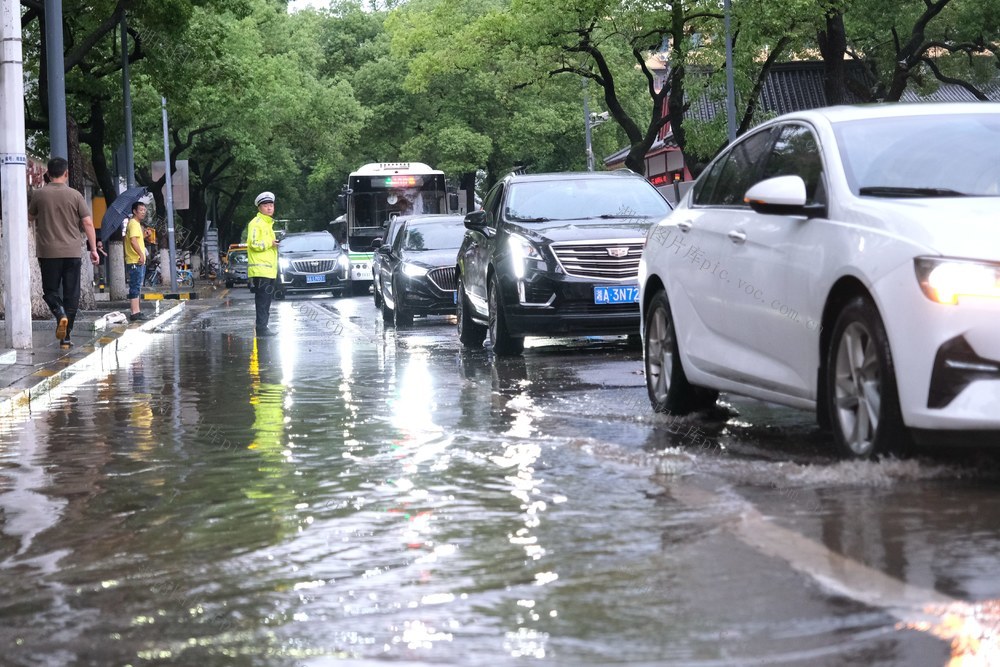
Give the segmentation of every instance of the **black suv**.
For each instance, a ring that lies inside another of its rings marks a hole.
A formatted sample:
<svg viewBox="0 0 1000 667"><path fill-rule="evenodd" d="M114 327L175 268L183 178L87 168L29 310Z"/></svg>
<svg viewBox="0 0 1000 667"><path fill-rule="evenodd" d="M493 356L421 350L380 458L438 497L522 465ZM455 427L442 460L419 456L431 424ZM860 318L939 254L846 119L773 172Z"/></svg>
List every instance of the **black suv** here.
<svg viewBox="0 0 1000 667"><path fill-rule="evenodd" d="M279 244L278 275L275 297L281 300L287 294L329 291L341 296L350 285L348 272L350 265L348 255L329 232L307 232L284 235Z"/></svg>
<svg viewBox="0 0 1000 667"><path fill-rule="evenodd" d="M457 310L460 339L467 347L479 347L488 334L496 355L520 355L525 335L555 336L639 334L638 268L648 228L671 212L668 202L641 176L626 169L611 172L560 173L531 175L511 174L495 185L485 197L483 209L465 216L466 235L457 257Z"/></svg>

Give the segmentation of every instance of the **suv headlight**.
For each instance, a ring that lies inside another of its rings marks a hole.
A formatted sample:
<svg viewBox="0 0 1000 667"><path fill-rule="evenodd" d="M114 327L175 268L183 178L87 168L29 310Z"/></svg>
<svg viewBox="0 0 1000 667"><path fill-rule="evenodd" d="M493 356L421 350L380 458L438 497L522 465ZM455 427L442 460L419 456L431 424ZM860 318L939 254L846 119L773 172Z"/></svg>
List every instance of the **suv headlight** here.
<svg viewBox="0 0 1000 667"><path fill-rule="evenodd" d="M343 268L349 268L350 264L349 258L343 253L338 259L338 264Z"/></svg>
<svg viewBox="0 0 1000 667"><path fill-rule="evenodd" d="M916 275L922 289L928 298L938 303L950 305L957 305L962 297L981 298L1000 298L1000 264L955 259L922 257L914 259Z"/></svg>
<svg viewBox="0 0 1000 667"><path fill-rule="evenodd" d="M511 234L508 239L509 248L511 256L513 269L516 279L524 279L527 260L539 261L543 261L543 257L537 247L525 237L515 234Z"/></svg>
<svg viewBox="0 0 1000 667"><path fill-rule="evenodd" d="M278 262L279 268L283 271L290 269L290 261L285 258L279 258Z"/></svg>
<svg viewBox="0 0 1000 667"><path fill-rule="evenodd" d="M428 269L408 262L402 262L402 270L405 275L414 278L423 276L428 273Z"/></svg>

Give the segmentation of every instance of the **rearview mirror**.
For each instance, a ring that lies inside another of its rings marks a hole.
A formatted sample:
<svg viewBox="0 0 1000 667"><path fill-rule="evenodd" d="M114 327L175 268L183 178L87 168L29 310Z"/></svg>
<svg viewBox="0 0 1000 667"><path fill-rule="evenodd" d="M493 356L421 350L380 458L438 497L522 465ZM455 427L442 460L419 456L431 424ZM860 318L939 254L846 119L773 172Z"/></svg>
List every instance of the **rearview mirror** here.
<svg viewBox="0 0 1000 667"><path fill-rule="evenodd" d="M746 193L744 200L754 211L761 214L770 215L817 217L826 216L826 207L821 204L807 204L806 186L802 178L796 175L790 175L767 179L752 186Z"/></svg>
<svg viewBox="0 0 1000 667"><path fill-rule="evenodd" d="M485 229L487 224L487 213L483 210L469 212L464 219L464 226L468 229L476 231L481 231Z"/></svg>
<svg viewBox="0 0 1000 667"><path fill-rule="evenodd" d="M370 247L373 249L378 249L383 245L382 242L383 238L377 237L371 241Z"/></svg>

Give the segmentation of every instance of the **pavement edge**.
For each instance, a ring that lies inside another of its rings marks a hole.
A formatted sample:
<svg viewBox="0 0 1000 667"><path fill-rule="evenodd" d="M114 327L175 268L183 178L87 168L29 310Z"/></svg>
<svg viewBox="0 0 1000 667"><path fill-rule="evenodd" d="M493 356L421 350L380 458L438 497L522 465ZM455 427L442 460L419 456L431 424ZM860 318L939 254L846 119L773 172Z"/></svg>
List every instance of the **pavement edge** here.
<svg viewBox="0 0 1000 667"><path fill-rule="evenodd" d="M109 348L127 342L142 332L146 332L162 324L180 314L186 305L186 301L180 301L176 305L138 327L124 329L98 339L94 345L94 351L74 361L48 376L42 378L36 383L13 394L0 397L0 419L12 416L20 410L30 409L31 404L77 373L101 362Z"/></svg>

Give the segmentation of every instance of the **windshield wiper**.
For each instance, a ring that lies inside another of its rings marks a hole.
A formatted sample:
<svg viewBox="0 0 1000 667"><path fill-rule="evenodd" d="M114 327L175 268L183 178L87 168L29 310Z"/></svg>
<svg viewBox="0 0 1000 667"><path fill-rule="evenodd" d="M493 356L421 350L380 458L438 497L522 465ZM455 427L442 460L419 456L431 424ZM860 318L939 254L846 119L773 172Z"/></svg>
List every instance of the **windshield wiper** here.
<svg viewBox="0 0 1000 667"><path fill-rule="evenodd" d="M651 216L646 215L642 215L634 213L627 214L623 213L619 214L605 213L607 214L602 214L598 217L602 219L647 219Z"/></svg>
<svg viewBox="0 0 1000 667"><path fill-rule="evenodd" d="M859 195L866 195L888 197L961 197L968 196L964 193L946 188L920 187L890 186L871 186L859 188Z"/></svg>

